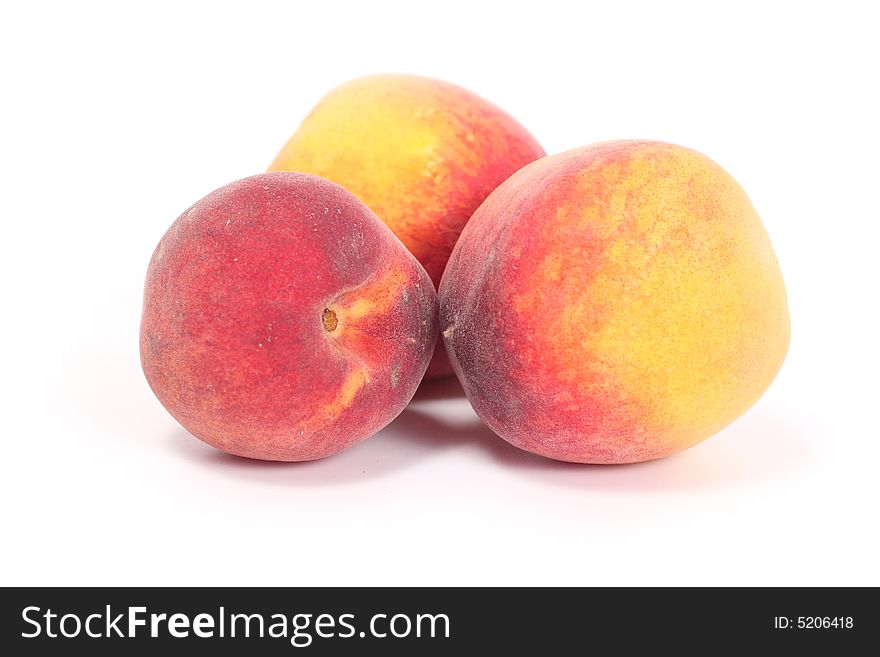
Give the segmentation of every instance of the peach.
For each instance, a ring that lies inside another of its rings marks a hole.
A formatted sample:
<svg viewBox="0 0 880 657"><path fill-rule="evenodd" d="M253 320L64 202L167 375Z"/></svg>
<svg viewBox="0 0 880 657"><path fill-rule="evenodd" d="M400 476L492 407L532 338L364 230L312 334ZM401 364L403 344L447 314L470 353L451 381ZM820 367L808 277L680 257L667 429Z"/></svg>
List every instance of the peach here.
<svg viewBox="0 0 880 657"><path fill-rule="evenodd" d="M471 215L494 188L522 166L544 155L542 148L520 124L496 106L466 90L446 82L408 75L383 75L354 80L330 92L314 108L271 165L270 171L299 171L316 174L345 186L380 217L424 266L435 285L439 284L448 258L459 234ZM452 372L439 342L437 354L429 368L427 378L436 378Z"/></svg>
<svg viewBox="0 0 880 657"><path fill-rule="evenodd" d="M375 433L399 414L412 397L429 363L437 333L437 299L425 270L374 214L344 188L315 176L292 173L272 173L250 177L222 187L192 206L172 225L155 250L147 272L140 340L142 367L151 388L168 411L196 437L230 454L265 460L298 461L321 458L340 451Z"/></svg>
<svg viewBox="0 0 880 657"><path fill-rule="evenodd" d="M628 463L663 457L693 445L719 431L748 409L765 391L781 366L789 343L789 315L781 272L764 227L743 190L722 168L701 154L679 146L649 141L618 141L574 150L527 165L493 192L470 219L451 257L440 287L441 330L454 367L476 412L497 434L517 447L552 458L583 463Z"/></svg>

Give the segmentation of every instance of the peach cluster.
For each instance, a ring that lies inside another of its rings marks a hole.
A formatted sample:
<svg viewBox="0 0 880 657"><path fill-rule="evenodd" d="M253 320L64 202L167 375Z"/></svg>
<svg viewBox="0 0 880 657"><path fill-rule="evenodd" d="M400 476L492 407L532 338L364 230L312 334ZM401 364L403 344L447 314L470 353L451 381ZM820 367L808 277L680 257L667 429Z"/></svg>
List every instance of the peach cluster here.
<svg viewBox="0 0 880 657"><path fill-rule="evenodd" d="M478 416L502 438L520 448L555 459L585 463L627 463L667 456L709 437L741 415L765 392L781 366L789 342L789 318L782 275L762 223L742 188L716 163L690 149L653 141L611 141L547 157L527 130L502 110L458 86L415 76L376 76L343 84L317 104L265 173L232 183L208 195L181 215L158 244L147 273L140 343L144 374L159 400L190 433L225 452L258 459L297 461L329 456L374 434L403 411L421 381L455 372Z"/></svg>

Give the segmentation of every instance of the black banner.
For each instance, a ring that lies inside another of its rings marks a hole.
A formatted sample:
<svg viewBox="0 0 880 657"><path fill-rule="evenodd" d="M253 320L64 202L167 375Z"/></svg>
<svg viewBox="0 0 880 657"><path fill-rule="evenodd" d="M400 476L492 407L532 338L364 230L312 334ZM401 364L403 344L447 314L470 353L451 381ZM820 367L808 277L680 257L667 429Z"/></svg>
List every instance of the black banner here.
<svg viewBox="0 0 880 657"><path fill-rule="evenodd" d="M834 650L836 654L855 654L854 648L874 645L879 611L875 589L807 588L782 589L616 588L526 589L226 588L178 589L158 588L6 588L2 594L2 647L5 655L52 655L81 649L90 655L120 655L141 647L173 654L298 654L332 655L379 651L391 655L447 655L456 650L481 647L544 655L551 651L597 652L604 645L624 654L636 648L676 649L711 654L718 648Z"/></svg>

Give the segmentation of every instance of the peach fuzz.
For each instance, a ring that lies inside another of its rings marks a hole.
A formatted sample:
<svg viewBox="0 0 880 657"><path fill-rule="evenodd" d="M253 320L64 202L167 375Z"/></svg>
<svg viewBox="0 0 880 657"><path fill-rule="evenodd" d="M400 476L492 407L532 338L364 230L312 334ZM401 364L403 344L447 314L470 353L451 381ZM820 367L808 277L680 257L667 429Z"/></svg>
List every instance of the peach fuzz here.
<svg viewBox="0 0 880 657"><path fill-rule="evenodd" d="M334 454L370 436L397 416L413 396L430 360L437 334L437 302L434 288L424 269L372 212L341 186L308 174L271 173L243 179L216 190L184 212L163 237L155 251L147 273L140 340L142 367L152 390L169 412L195 436L223 451L250 458L281 461L311 460Z"/></svg>
<svg viewBox="0 0 880 657"><path fill-rule="evenodd" d="M628 463L663 457L693 445L719 431L748 409L763 394L780 368L789 344L789 315L781 272L764 227L742 188L717 164L693 150L659 142L619 140L574 150L529 164L494 191L470 219L450 259L440 287L441 330L454 367L476 412L497 434L517 447L558 460L587 463Z"/></svg>
<svg viewBox="0 0 880 657"><path fill-rule="evenodd" d="M493 189L521 167L545 155L541 147L519 123L495 105L456 85L432 79L405 75L378 75L351 81L328 93L313 109L270 166L270 170L300 171L315 174L344 185L379 216L424 266L435 285L439 284L448 258L461 231L474 211ZM441 342L426 377L435 378L452 373Z"/></svg>

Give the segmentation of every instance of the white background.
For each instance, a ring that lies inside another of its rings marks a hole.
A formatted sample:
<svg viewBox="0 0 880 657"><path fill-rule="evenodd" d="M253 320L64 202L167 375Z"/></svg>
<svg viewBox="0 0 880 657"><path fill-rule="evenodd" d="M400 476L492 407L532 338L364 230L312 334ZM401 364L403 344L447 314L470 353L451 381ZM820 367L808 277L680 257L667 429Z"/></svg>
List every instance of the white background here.
<svg viewBox="0 0 880 657"><path fill-rule="evenodd" d="M2 302L0 380L3 415L1 582L5 584L805 584L878 585L878 466L878 272L880 153L877 25L866 3L644 3L492 3L446 1L439 3L149 3L136 10L128 3L5 4L0 13L0 190ZM143 277L153 248L169 224L190 204L222 184L263 170L321 94L345 80L375 72L410 72L452 80L499 104L529 128L550 153L611 138L654 138L688 145L713 157L742 183L762 216L779 256L790 298L794 334L788 360L774 385L751 411L719 435L679 456L646 464L616 467L570 466L521 453L482 428L453 382L431 388L386 430L340 456L307 464L265 464L224 456L187 435L154 399L140 372L137 339Z"/></svg>

